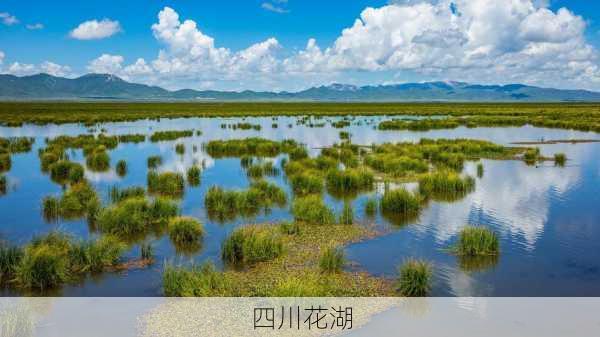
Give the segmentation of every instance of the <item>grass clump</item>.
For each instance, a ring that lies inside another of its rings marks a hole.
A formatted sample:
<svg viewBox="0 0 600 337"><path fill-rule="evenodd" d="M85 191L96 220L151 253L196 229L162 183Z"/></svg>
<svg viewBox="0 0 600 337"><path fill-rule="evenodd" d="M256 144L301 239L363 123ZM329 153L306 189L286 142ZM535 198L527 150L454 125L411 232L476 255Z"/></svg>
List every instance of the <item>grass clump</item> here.
<svg viewBox="0 0 600 337"><path fill-rule="evenodd" d="M318 175L310 173L302 173L300 174L296 174L290 177L290 181L294 194L300 196L304 196L312 194L318 194L322 193L324 187L324 183L322 177Z"/></svg>
<svg viewBox="0 0 600 337"><path fill-rule="evenodd" d="M117 265L126 249L126 245L113 236L103 236L94 241L83 241L77 244L72 244L69 254L71 270L78 273L85 272L89 272L98 273L103 271L108 267Z"/></svg>
<svg viewBox="0 0 600 337"><path fill-rule="evenodd" d="M527 149L523 155L523 159L527 165L533 165L536 163L541 159L541 155L540 150L539 148L529 148L531 149Z"/></svg>
<svg viewBox="0 0 600 337"><path fill-rule="evenodd" d="M252 138L225 140L214 140L207 143L205 147L208 154L214 158L251 156L264 157L275 157L282 153L290 153L301 147L301 146L292 140L286 140L279 142L261 138L256 138Z"/></svg>
<svg viewBox="0 0 600 337"><path fill-rule="evenodd" d="M0 285L13 279L15 276L17 268L20 263L24 253L22 249L18 247L14 246L9 246L4 244L0 244Z"/></svg>
<svg viewBox="0 0 600 337"><path fill-rule="evenodd" d="M147 177L148 192L155 194L172 197L179 197L183 194L185 186L184 178L182 174L173 172L168 172L160 173L153 171L149 171Z"/></svg>
<svg viewBox="0 0 600 337"><path fill-rule="evenodd" d="M0 195L2 195L6 194L8 184L7 179L5 175L0 175Z"/></svg>
<svg viewBox="0 0 600 337"><path fill-rule="evenodd" d="M345 263L345 257L343 249L340 247L329 247L324 251L319 260L319 266L321 271L325 273L337 273L341 272L343 267Z"/></svg>
<svg viewBox="0 0 600 337"><path fill-rule="evenodd" d="M188 217L174 217L169 222L168 229L170 238L173 243L177 245L186 245L197 244L200 240L204 234L204 230L202 224L194 218Z"/></svg>
<svg viewBox="0 0 600 337"><path fill-rule="evenodd" d="M482 163L478 163L476 168L477 172L477 176L480 178L482 178L484 174L484 167Z"/></svg>
<svg viewBox="0 0 600 337"><path fill-rule="evenodd" d="M118 264L126 246L113 237L102 237L94 241L74 242L71 237L64 233L58 232L52 232L44 236L35 238L24 248L22 257L15 271L15 282L21 287L29 289L36 289L43 290L56 287L72 279L76 276L82 275L88 272L100 272Z"/></svg>
<svg viewBox="0 0 600 337"><path fill-rule="evenodd" d="M370 190L372 188L374 181L374 177L372 172L362 169L349 169L343 170L335 169L329 171L327 174L327 186L329 190L341 193Z"/></svg>
<svg viewBox="0 0 600 337"><path fill-rule="evenodd" d="M186 173L187 179L188 184L191 186L199 186L201 182L201 170L198 166L194 165L188 169Z"/></svg>
<svg viewBox="0 0 600 337"><path fill-rule="evenodd" d="M376 215L377 213L378 202L376 198L372 197L374 198L368 198L365 204L365 214L370 217L372 217Z"/></svg>
<svg viewBox="0 0 600 337"><path fill-rule="evenodd" d="M0 172L6 172L10 170L12 165L12 163L11 158L9 153L0 153Z"/></svg>
<svg viewBox="0 0 600 337"><path fill-rule="evenodd" d="M61 184L72 183L76 183L82 181L84 177L84 168L78 163L73 162L66 160L59 160L49 166L50 176L52 180L56 182Z"/></svg>
<svg viewBox="0 0 600 337"><path fill-rule="evenodd" d="M193 134L193 130L184 130L182 131L159 131L155 132L151 135L150 140L151 142L170 141L176 140L181 138L192 137L194 133Z"/></svg>
<svg viewBox="0 0 600 337"><path fill-rule="evenodd" d="M180 143L175 146L175 150L177 154L181 155L185 154L185 145L182 143Z"/></svg>
<svg viewBox="0 0 600 337"><path fill-rule="evenodd" d="M179 208L175 202L159 198L150 201L145 198L139 198L126 199L118 203L103 209L99 212L96 223L99 230L104 233L111 234L127 239L142 236L152 230L156 232L162 232L162 228L167 225L168 221L179 214Z"/></svg>
<svg viewBox="0 0 600 337"><path fill-rule="evenodd" d="M123 177L127 174L128 170L127 164L125 160L119 160L116 165L115 169L117 174L119 177Z"/></svg>
<svg viewBox="0 0 600 337"><path fill-rule="evenodd" d="M430 284L432 276L432 269L430 264L424 261L410 259L399 269L399 278L397 283L397 287L400 295L407 297L419 297L426 296L430 290Z"/></svg>
<svg viewBox="0 0 600 337"><path fill-rule="evenodd" d="M212 263L208 262L198 267L195 266L189 269L181 267L177 267L167 264L163 274L163 292L165 296L176 297L207 297L224 296L227 290L230 286L223 273L217 271Z"/></svg>
<svg viewBox="0 0 600 337"><path fill-rule="evenodd" d="M107 171L110 167L110 158L104 146L99 146L98 148L94 149L86 155L86 164L89 169L96 172L103 172Z"/></svg>
<svg viewBox="0 0 600 337"><path fill-rule="evenodd" d="M85 180L69 187L60 198L52 197L45 197L42 203L43 215L46 220L50 222L58 220L59 218L74 219L86 216L93 218L100 203L100 200L95 190Z"/></svg>
<svg viewBox="0 0 600 337"><path fill-rule="evenodd" d="M222 248L222 257L225 262L234 265L250 265L259 262L268 261L280 256L283 252L283 242L280 236L269 228L254 226L249 226L235 229L228 238L224 242Z"/></svg>
<svg viewBox="0 0 600 337"><path fill-rule="evenodd" d="M404 188L400 188L398 189L386 191L381 199L380 203L381 211L385 213L407 216L418 214L422 206L422 197L417 193L412 193Z"/></svg>
<svg viewBox="0 0 600 337"><path fill-rule="evenodd" d="M145 197L145 190L143 187L131 186L133 187L120 188L117 186L112 186L109 191L109 196L112 203L117 203L129 198Z"/></svg>
<svg viewBox="0 0 600 337"><path fill-rule="evenodd" d="M301 227L299 223L294 221L286 221L279 224L279 227L282 233L286 235L299 235L301 232Z"/></svg>
<svg viewBox="0 0 600 337"><path fill-rule="evenodd" d="M354 211L352 206L349 202L345 202L342 211L339 217L339 223L343 225L350 225L354 223Z"/></svg>
<svg viewBox="0 0 600 337"><path fill-rule="evenodd" d="M257 162L259 163L252 163L246 167L246 172L247 176L255 179L260 178L264 176L276 176L279 174L279 170L275 167L271 161L267 161L263 163Z"/></svg>
<svg viewBox="0 0 600 337"><path fill-rule="evenodd" d="M244 190L225 190L217 186L212 186L206 194L204 203L208 213L209 217L222 221L235 219L238 215L247 216L252 216L258 213L262 209L266 210L274 206L283 206L287 201L287 197L284 191L276 185L262 180L260 180L252 183L248 189Z"/></svg>
<svg viewBox="0 0 600 337"><path fill-rule="evenodd" d="M554 161L556 166L560 166L561 167L565 166L567 159L566 155L563 153L556 153L554 156Z"/></svg>
<svg viewBox="0 0 600 337"><path fill-rule="evenodd" d="M429 196L440 199L454 199L457 197L461 197L474 190L475 186L475 180L469 176L463 178L457 173L453 171L448 171L444 170L435 172L422 177L419 181L419 190L422 195Z"/></svg>
<svg viewBox="0 0 600 337"><path fill-rule="evenodd" d="M488 229L483 227L474 227L470 226L462 229L460 233L458 242L454 250L458 255L465 256L480 256L499 255L499 240L495 233Z"/></svg>
<svg viewBox="0 0 600 337"><path fill-rule="evenodd" d="M320 225L329 225L335 223L335 213L326 205L321 197L317 195L311 195L295 199L292 208L292 212L296 221L304 222L309 224Z"/></svg>
<svg viewBox="0 0 600 337"><path fill-rule="evenodd" d="M152 156L148 157L147 162L147 167L150 169L155 169L162 165L163 160L161 156L157 155L156 156Z"/></svg>

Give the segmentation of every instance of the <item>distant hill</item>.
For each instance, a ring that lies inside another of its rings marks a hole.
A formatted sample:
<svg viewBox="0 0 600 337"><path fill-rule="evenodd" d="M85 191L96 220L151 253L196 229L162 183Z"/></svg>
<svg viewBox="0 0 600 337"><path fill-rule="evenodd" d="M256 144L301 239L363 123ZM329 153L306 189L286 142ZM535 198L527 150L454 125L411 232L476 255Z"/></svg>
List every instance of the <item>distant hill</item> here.
<svg viewBox="0 0 600 337"><path fill-rule="evenodd" d="M392 101L451 101L462 102L466 101L515 102L562 102L569 101L600 102L600 93L583 90L566 90L529 86L520 84L498 85L481 85L458 82L434 82L368 86L359 86L340 84L316 87L297 92L267 92L245 91L240 92L224 91L201 91L189 89L171 91L155 86L127 82L117 76L105 74L89 74L73 79L52 76L47 74L18 77L11 75L0 75L0 100L83 100L88 99L97 100L101 99L112 100L147 100L164 101L169 100L204 101L208 100L225 101Z"/></svg>

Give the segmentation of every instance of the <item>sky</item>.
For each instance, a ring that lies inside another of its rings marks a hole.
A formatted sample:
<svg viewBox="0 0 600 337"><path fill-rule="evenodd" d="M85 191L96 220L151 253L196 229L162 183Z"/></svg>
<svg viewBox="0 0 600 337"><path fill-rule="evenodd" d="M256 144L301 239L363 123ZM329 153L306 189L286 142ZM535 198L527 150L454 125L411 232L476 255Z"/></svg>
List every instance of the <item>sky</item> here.
<svg viewBox="0 0 600 337"><path fill-rule="evenodd" d="M380 1L349 0L249 0L231 1L187 0L165 1L151 0L105 1L32 1L0 0L0 73L24 76L42 72L71 78L90 73L111 73L130 81L161 86L170 89L190 88L194 89L292 91L334 83L366 85L432 81L460 81L485 84L521 83L549 87L600 90L600 2L584 0L401 0Z"/></svg>

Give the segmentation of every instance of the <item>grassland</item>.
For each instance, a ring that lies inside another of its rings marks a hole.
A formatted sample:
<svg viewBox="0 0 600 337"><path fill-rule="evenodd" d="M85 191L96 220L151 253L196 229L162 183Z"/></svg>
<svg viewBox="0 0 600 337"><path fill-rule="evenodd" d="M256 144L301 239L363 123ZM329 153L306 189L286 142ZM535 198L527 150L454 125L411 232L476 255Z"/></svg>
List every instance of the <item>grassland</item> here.
<svg viewBox="0 0 600 337"><path fill-rule="evenodd" d="M57 102L2 102L0 106L0 124L17 126L23 123L50 124L72 123L76 122L90 125L101 122L114 121L129 121L145 119L192 117L293 116L311 115L316 116L377 115L393 116L404 115L468 117L480 116L485 118L478 120L473 119L463 123L475 125L502 125L507 126L531 123L541 126L587 130L600 130L600 104L590 103L423 103L247 103L167 103L81 102L77 103Z"/></svg>

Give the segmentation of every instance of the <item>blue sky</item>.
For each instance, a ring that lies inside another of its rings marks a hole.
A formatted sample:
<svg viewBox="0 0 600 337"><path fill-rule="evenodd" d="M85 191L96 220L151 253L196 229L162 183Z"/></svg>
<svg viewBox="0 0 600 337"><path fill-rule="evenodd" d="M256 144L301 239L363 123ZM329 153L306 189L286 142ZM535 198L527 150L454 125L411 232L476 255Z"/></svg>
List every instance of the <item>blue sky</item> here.
<svg viewBox="0 0 600 337"><path fill-rule="evenodd" d="M25 75L50 69L57 74L71 77L94 71L111 72L133 81L162 85L173 89L182 87L223 89L298 90L309 86L337 82L365 84L436 80L458 80L483 83L514 82L573 88L600 89L600 69L597 52L600 47L600 2L579 0L476 0L318 1L307 0L219 1L180 0L176 1L27 1L5 0L0 3L0 72ZM108 33L96 35L87 28L79 35L73 33L78 26L88 21L105 19L114 24ZM179 24L159 30L151 27L159 22L160 11L179 17ZM197 27L189 34L184 34L184 20L193 20ZM139 58L144 60L141 67L131 67ZM315 48L307 49L310 39L315 39ZM449 8L450 2L458 9L454 14ZM205 38L214 39L213 44L205 45ZM157 63L159 52L163 55L161 66ZM176 33L186 35L178 39L171 37ZM507 13L499 13L498 2ZM362 23L357 27L354 22L360 18Z"/></svg>

